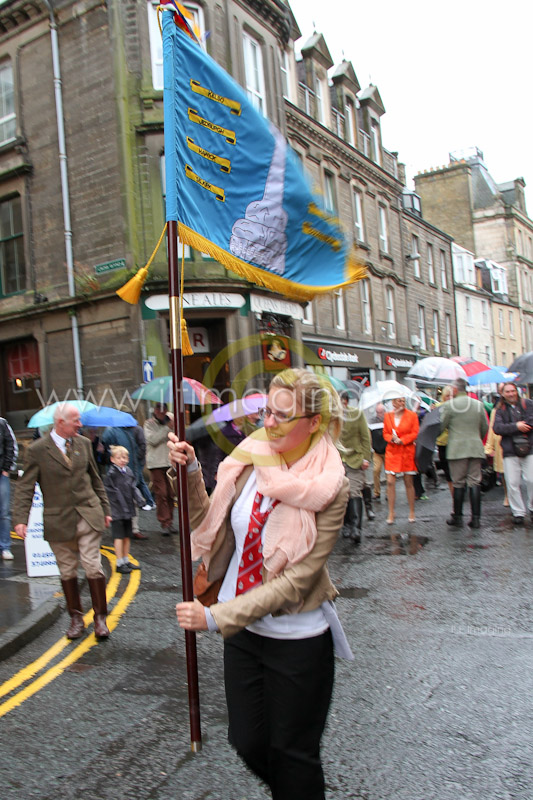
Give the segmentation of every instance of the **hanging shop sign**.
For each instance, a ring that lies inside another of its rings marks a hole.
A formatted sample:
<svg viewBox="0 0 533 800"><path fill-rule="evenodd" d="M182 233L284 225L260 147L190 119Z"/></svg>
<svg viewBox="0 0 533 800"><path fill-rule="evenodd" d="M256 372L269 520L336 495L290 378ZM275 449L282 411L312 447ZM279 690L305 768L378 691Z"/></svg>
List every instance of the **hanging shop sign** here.
<svg viewBox="0 0 533 800"><path fill-rule="evenodd" d="M253 313L262 313L264 312L277 314L290 317L294 319L303 320L303 308L297 303L261 295L250 294L250 308Z"/></svg>

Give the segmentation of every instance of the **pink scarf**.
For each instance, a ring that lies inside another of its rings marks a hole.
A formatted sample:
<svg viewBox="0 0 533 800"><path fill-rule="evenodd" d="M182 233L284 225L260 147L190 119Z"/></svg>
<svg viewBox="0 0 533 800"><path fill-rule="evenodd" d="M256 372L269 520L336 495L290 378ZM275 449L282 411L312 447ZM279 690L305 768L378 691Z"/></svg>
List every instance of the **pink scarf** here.
<svg viewBox="0 0 533 800"><path fill-rule="evenodd" d="M246 466L252 464L256 475L258 491L264 496L281 501L271 513L265 525L263 555L265 567L271 575L279 575L285 568L301 561L314 547L317 536L315 514L328 506L337 496L344 478L344 469L338 451L328 434L321 434L312 441L309 450L289 469L279 454L272 450L265 431L261 429L244 440L219 466L216 486L211 498L210 508L202 523L192 532L191 539L192 559L196 560L202 557L207 567L209 563L209 554L217 533L225 521L236 492L236 481Z"/></svg>

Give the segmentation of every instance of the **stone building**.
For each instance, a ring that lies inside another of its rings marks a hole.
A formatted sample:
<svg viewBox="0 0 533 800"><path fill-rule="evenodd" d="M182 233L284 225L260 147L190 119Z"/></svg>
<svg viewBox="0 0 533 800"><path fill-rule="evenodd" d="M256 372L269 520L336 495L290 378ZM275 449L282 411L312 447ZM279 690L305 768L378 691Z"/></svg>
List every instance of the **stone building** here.
<svg viewBox="0 0 533 800"><path fill-rule="evenodd" d="M155 1L135 0L131 3L60 0L5 0L0 7L0 194L0 362L5 376L0 393L0 411L20 431L31 413L51 398L84 395L110 405L122 401L143 379L143 363L157 375L168 374L169 323L167 265L164 245L157 253L139 306L129 306L116 296L115 289L148 260L165 224L162 53ZM318 366L340 376L360 379L403 374L416 355L412 340L419 330L411 313L420 290L429 309L451 315L451 349L456 349L455 315L443 290L412 282L409 234L418 225L425 240L440 248L448 239L402 206L403 174L396 155L384 149L379 122L385 110L377 86L361 89L351 63L345 61L334 70L324 37L315 33L302 48L302 60L296 63L293 44L302 35L288 4L281 0L217 3L212 0L186 2L210 54L246 89L253 103L284 132L313 179L322 187L326 205L338 213L368 268L368 278L352 288L304 306L241 280L206 255L185 248L185 312L196 354L185 359L185 374L201 380L209 366L226 347L249 336L282 336L304 343L307 348L292 361ZM262 347L255 342L249 350L239 348L216 369L215 385L220 391L245 372L251 361L260 363L258 380L266 384L269 375ZM443 320L439 319L441 339L447 341Z"/></svg>
<svg viewBox="0 0 533 800"><path fill-rule="evenodd" d="M503 317L507 312L507 322L515 317L514 307L519 307L520 330L500 343L499 352L509 353L533 349L533 222L527 215L524 193L525 184L522 178L503 184L496 184L485 165L482 152L476 147L463 152L451 154L449 165L419 173L415 178L416 191L421 196L425 217L431 222L451 234L457 244L475 255L476 259L492 261L506 269L509 308L502 310Z"/></svg>

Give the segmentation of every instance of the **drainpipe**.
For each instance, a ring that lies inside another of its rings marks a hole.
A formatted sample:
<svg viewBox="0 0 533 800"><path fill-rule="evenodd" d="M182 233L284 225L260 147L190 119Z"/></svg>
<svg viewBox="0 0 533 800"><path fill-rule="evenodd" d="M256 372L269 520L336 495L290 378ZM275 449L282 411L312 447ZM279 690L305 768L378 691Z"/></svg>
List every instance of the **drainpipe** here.
<svg viewBox="0 0 533 800"><path fill-rule="evenodd" d="M59 57L59 48L57 32L57 26L51 0L43 0L49 11L55 95L57 128L59 148L59 159L63 206L65 247L69 295L75 298L75 290L70 209L70 201L68 179L62 96L62 90ZM83 399L84 394L81 364L80 343L78 323L75 309L72 309L71 320L77 395L78 399Z"/></svg>

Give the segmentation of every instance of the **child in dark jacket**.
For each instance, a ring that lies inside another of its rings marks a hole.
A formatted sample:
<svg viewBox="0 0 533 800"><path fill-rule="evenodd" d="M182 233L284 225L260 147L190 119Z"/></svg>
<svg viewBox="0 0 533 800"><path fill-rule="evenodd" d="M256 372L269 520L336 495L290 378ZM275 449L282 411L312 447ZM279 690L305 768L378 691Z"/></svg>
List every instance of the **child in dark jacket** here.
<svg viewBox="0 0 533 800"><path fill-rule="evenodd" d="M129 561L130 542L132 534L132 518L138 513L134 505L143 506L145 501L136 485L136 480L132 471L127 465L129 461L129 452L124 446L110 446L110 457L111 465L104 479L105 488L110 502L112 518L111 528L114 540L114 547L117 558L116 565L117 571L122 574L128 574L134 569L141 568Z"/></svg>

